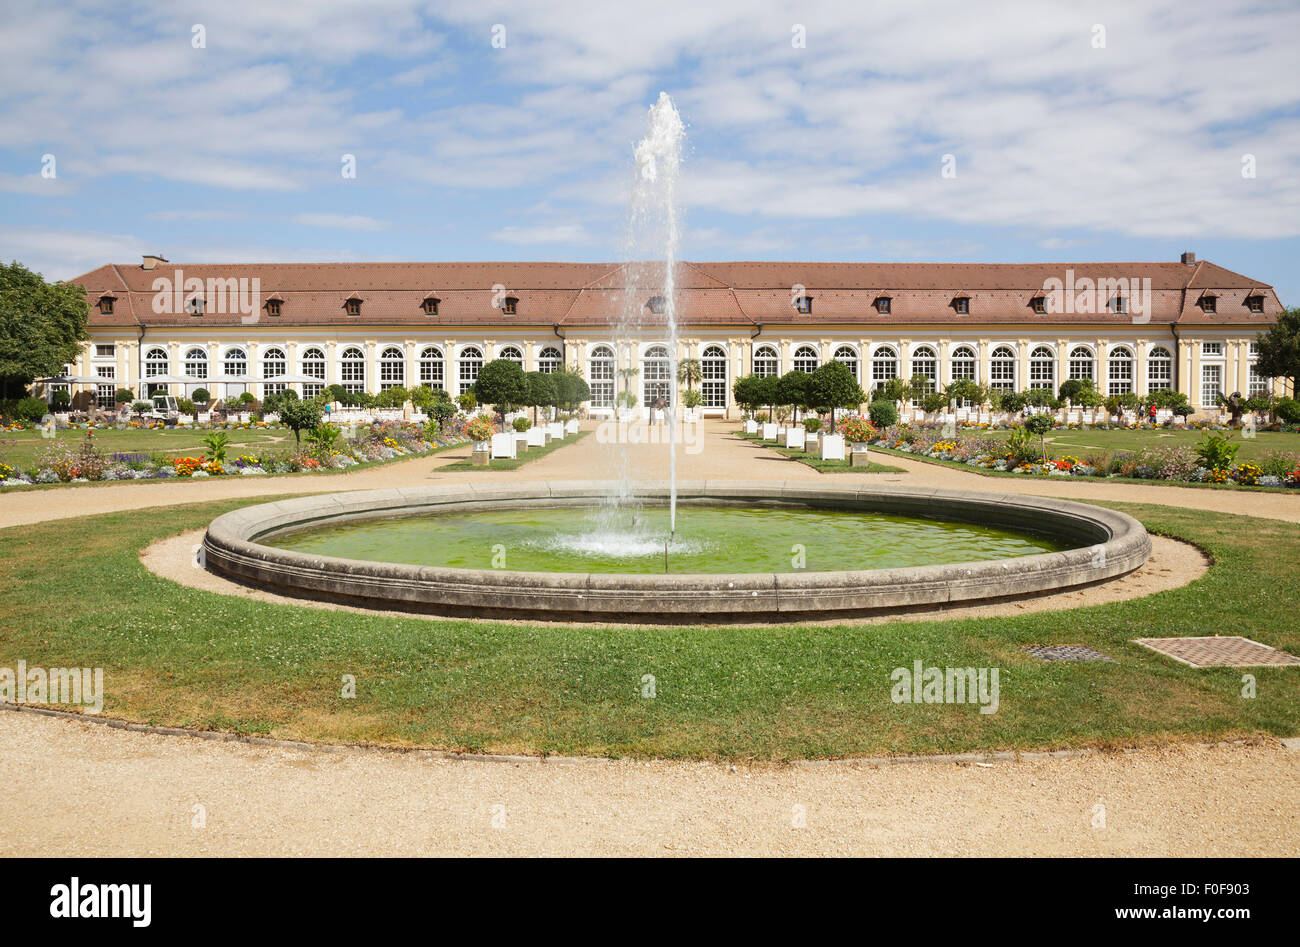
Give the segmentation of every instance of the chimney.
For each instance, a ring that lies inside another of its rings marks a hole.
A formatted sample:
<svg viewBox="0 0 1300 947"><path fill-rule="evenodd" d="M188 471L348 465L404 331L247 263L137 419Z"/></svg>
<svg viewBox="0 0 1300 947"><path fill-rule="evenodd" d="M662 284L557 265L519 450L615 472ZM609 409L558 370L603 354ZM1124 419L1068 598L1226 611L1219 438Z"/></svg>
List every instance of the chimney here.
<svg viewBox="0 0 1300 947"><path fill-rule="evenodd" d="M1195 253L1189 251L1181 253L1181 263L1185 265L1195 265L1196 261Z"/></svg>
<svg viewBox="0 0 1300 947"><path fill-rule="evenodd" d="M158 264L169 262L160 254L147 254L143 256L142 269L147 271L155 269Z"/></svg>

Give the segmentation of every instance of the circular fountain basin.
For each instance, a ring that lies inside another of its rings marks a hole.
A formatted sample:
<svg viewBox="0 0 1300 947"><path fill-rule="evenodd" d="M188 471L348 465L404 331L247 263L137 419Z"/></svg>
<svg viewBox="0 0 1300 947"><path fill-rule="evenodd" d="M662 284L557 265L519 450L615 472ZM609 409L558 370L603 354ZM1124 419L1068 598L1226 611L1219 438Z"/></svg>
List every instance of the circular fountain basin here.
<svg viewBox="0 0 1300 947"><path fill-rule="evenodd" d="M760 536L763 513L908 518L926 524L962 524L1003 534L1004 540L1052 550L988 559L883 568L819 569L817 546L804 541L806 568L798 566L797 551L783 549L782 564L713 572L521 571L343 558L291 547L314 535L398 517L487 517L489 528L468 541L480 556L493 518L514 511L538 514L564 510L575 521L570 533L579 534L578 523L607 497L609 484L589 482L435 486L313 496L248 507L219 517L209 527L203 544L206 567L239 581L293 595L387 609L402 608L447 615L605 621L713 622L821 619L1011 599L1092 584L1125 575L1147 562L1151 541L1140 523L1122 513L1063 500L953 490L713 481L679 483L678 520L686 537L694 507L743 514ZM638 483L631 490L639 503L651 509L668 501L667 483ZM529 559L527 552L502 541L496 560L508 566ZM814 542L831 546L826 529L813 527Z"/></svg>

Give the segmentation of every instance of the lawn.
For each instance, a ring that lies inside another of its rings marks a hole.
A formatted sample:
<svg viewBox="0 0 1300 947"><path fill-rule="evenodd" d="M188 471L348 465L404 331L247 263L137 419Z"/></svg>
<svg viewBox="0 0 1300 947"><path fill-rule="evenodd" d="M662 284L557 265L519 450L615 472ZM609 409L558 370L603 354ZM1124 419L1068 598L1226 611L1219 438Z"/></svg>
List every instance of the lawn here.
<svg viewBox="0 0 1300 947"><path fill-rule="evenodd" d="M197 455L203 452L203 437L211 432L199 430L173 429L109 429L93 430L94 442L106 453L164 453L179 456ZM62 430L52 439L43 438L38 430L0 433L0 460L23 470L31 465L35 455L41 448L57 442L76 447L84 440L88 432L84 430ZM240 453L250 453L271 446L284 448L294 444L293 432L286 429L249 429L226 431L230 438L229 452L232 457Z"/></svg>
<svg viewBox="0 0 1300 947"><path fill-rule="evenodd" d="M575 443L592 432L580 431L561 439L555 439L543 447L533 447L522 453L518 453L515 459L498 458L490 460L487 465L474 465L471 459L466 459L449 464L441 468L444 471L467 470L471 471L504 470L514 470L566 446Z"/></svg>
<svg viewBox="0 0 1300 947"><path fill-rule="evenodd" d="M1300 525L1162 507L1107 503L1141 518L1152 531L1191 538L1212 554L1215 563L1208 575L1187 587L1128 602L1007 618L827 626L725 627L597 627L379 617L257 602L177 586L144 570L137 552L156 538L198 528L241 503L227 501L54 521L0 531L0 666L103 666L107 714L140 721L329 741L359 741L485 751L744 760L1052 747L1123 746L1177 739L1205 740L1300 733L1300 669L1252 668L1259 696L1242 698L1242 670L1186 668L1129 642L1141 636L1237 634L1300 653L1294 613L1300 602ZM931 667L1000 667L1000 710L983 716L972 705L892 703L891 670L918 660ZM1111 655L1118 663L1042 663L1019 651L1023 644L1083 643ZM343 675L356 677L356 698L341 697ZM654 674L657 697L641 697L643 677Z"/></svg>
<svg viewBox="0 0 1300 947"><path fill-rule="evenodd" d="M1205 434L1201 431L1171 429L1139 430L1089 428L1085 429L1052 431L1045 437L1050 453L1056 455L1071 454L1081 459L1084 454L1095 453L1136 452L1146 447L1167 447L1186 446L1193 449ZM1240 445L1237 458L1240 462L1255 461L1268 452L1291 452L1300 455L1300 433L1259 431L1252 437L1243 437L1241 432L1231 433L1231 442ZM982 432L966 431L961 432L991 436L1007 436L1009 431L990 430Z"/></svg>
<svg viewBox="0 0 1300 947"><path fill-rule="evenodd" d="M903 468L881 464L871 461L867 465L852 466L849 460L821 460L817 453L796 449L785 448L773 443L762 442L761 435L746 434L742 432L736 435L742 439L747 440L776 451L778 453L825 473L904 473Z"/></svg>

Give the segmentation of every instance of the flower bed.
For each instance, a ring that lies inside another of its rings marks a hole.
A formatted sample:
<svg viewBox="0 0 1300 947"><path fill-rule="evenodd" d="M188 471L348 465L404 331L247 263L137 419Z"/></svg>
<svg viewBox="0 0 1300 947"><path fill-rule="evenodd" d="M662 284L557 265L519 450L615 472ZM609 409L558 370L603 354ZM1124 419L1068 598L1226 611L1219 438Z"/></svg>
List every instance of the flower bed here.
<svg viewBox="0 0 1300 947"><path fill-rule="evenodd" d="M1271 450L1257 463L1232 463L1227 466L1208 467L1191 446L1158 446L1082 459L1069 455L1044 457L1038 439L1022 440L1017 448L1015 438L986 437L976 433L929 427L895 425L876 431L870 443L874 446L983 469L1032 476L1077 476L1081 477L1146 479L1190 483L1227 484L1266 487L1300 487L1300 454ZM1207 424L1205 431L1217 430Z"/></svg>
<svg viewBox="0 0 1300 947"><path fill-rule="evenodd" d="M467 418L455 418L437 430L403 422L379 422L356 428L355 436L344 438L340 429L331 425L325 439L304 438L302 447L278 453L241 454L231 459L213 445L201 456L180 456L164 454L106 454L95 444L93 431L76 447L65 441L53 443L39 451L31 465L25 470L0 461L0 487L58 483L298 473L337 470L361 464L423 454L466 441Z"/></svg>

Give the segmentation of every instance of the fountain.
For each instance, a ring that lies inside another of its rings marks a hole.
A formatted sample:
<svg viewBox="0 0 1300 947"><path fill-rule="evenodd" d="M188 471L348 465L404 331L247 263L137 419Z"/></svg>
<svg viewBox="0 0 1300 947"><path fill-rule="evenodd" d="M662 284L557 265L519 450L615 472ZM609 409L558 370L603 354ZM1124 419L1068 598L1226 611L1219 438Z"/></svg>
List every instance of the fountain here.
<svg viewBox="0 0 1300 947"><path fill-rule="evenodd" d="M1142 525L1124 514L1061 500L851 483L678 482L676 460L677 302L675 289L680 220L676 192L684 134L683 122L666 93L649 111L647 134L635 148L636 167L628 229L625 295L614 332L621 375L629 387L639 341L650 326L669 343L663 405L669 429L669 478L666 485L636 482L620 436L611 450L616 476L605 481L458 485L313 496L239 509L213 520L204 539L206 567L243 582L292 594L386 609L399 608L450 615L608 621L713 622L830 618L1015 598L1092 584L1127 574L1146 562L1152 545ZM692 535L678 536L678 501L691 509Z"/></svg>

